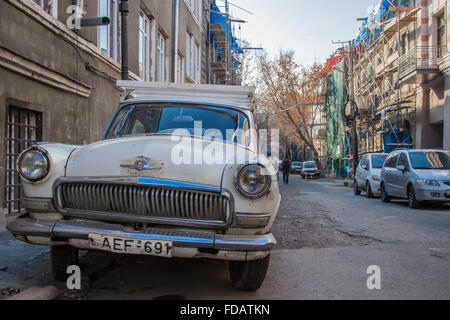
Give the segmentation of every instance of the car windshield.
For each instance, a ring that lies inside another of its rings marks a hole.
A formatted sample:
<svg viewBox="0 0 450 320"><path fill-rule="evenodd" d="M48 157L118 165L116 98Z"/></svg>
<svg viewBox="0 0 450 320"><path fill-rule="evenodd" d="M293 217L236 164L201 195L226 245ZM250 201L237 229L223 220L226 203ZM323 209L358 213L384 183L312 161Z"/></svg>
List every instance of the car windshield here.
<svg viewBox="0 0 450 320"><path fill-rule="evenodd" d="M247 116L243 113L236 110L218 107L198 105L156 105L144 105L128 106L120 110L113 121L107 133L106 138L110 139L119 137L141 135L164 134L170 135L172 134L194 136L205 138L213 140L232 142L245 145L249 145L249 124Z"/></svg>
<svg viewBox="0 0 450 320"><path fill-rule="evenodd" d="M376 169L381 169L383 167L384 163L387 158L387 155L373 155L372 158L372 167Z"/></svg>
<svg viewBox="0 0 450 320"><path fill-rule="evenodd" d="M424 169L428 170L433 169L441 169L450 170L450 152L440 151L431 151L429 152L410 152L411 165L415 169Z"/></svg>
<svg viewBox="0 0 450 320"><path fill-rule="evenodd" d="M308 169L316 169L317 167L315 162L308 162L304 164L303 167L303 168Z"/></svg>
<svg viewBox="0 0 450 320"><path fill-rule="evenodd" d="M293 166L298 167L302 166L301 165L301 162L295 162L294 160L293 165Z"/></svg>

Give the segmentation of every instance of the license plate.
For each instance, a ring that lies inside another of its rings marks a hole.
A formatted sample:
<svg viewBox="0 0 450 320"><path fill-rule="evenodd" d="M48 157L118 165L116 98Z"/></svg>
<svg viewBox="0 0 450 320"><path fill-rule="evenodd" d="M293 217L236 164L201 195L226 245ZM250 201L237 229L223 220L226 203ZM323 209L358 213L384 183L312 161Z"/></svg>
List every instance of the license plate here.
<svg viewBox="0 0 450 320"><path fill-rule="evenodd" d="M135 239L95 234L89 234L90 247L94 249L125 254L146 255L168 257L172 257L172 253L173 243L170 241L166 241L146 239Z"/></svg>

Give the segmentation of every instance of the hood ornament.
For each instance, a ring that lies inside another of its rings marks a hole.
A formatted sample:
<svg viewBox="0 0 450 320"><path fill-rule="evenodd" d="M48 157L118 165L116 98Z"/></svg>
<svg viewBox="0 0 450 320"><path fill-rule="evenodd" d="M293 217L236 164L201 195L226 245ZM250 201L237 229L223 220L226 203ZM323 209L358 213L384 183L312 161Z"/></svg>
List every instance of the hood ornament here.
<svg viewBox="0 0 450 320"><path fill-rule="evenodd" d="M161 165L157 165L151 164L151 159L149 159L144 157L140 157L132 164L121 164L121 167L141 171L160 170L162 169L162 163Z"/></svg>

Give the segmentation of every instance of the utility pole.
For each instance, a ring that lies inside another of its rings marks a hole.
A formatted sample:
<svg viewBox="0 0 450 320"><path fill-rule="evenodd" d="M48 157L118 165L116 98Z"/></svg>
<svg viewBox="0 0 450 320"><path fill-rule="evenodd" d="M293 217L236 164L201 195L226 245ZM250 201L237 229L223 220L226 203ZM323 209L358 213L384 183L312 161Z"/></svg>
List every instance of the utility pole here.
<svg viewBox="0 0 450 320"><path fill-rule="evenodd" d="M127 20L127 16L130 10L128 0L120 0L119 9L119 10L121 14L121 19L122 43L121 47L122 57L122 80L128 80L129 71L128 66L128 41Z"/></svg>
<svg viewBox="0 0 450 320"><path fill-rule="evenodd" d="M397 132L393 133L395 134L397 144L400 142L399 135L400 109L400 101L401 97L400 88L400 76L399 78L400 70L400 57L402 53L401 50L402 50L401 41L401 35L400 14L400 1L398 1L397 8L396 7L397 25L397 42L398 56L398 60L397 64L398 66L397 73L398 77L397 82L397 100L396 121L396 126Z"/></svg>
<svg viewBox="0 0 450 320"><path fill-rule="evenodd" d="M229 71L229 61L230 57L229 56L230 54L229 49L230 51L229 36L229 32L231 32L230 20L229 9L228 0L225 0L225 4L226 24L226 29L225 33L226 37L225 43L226 47L225 52L226 68L225 77L225 85L228 85L229 81L230 72Z"/></svg>

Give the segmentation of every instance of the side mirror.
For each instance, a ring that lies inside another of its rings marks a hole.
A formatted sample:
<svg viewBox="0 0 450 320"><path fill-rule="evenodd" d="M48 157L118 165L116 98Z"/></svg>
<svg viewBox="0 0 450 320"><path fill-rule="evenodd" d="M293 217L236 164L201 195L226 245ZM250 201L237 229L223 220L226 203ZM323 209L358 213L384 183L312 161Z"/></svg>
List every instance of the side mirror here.
<svg viewBox="0 0 450 320"><path fill-rule="evenodd" d="M406 167L403 165L399 165L395 168L398 168L396 169L404 173L406 171Z"/></svg>

